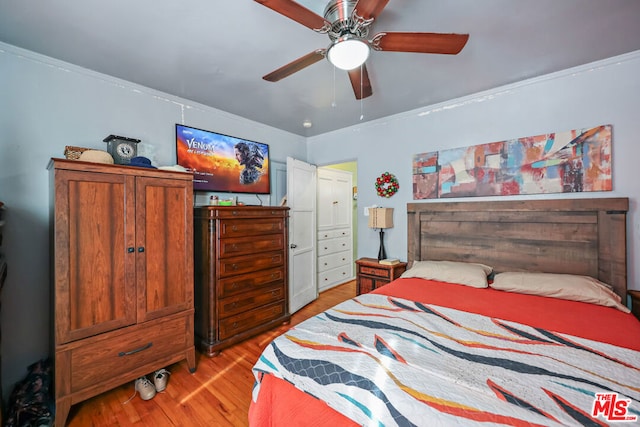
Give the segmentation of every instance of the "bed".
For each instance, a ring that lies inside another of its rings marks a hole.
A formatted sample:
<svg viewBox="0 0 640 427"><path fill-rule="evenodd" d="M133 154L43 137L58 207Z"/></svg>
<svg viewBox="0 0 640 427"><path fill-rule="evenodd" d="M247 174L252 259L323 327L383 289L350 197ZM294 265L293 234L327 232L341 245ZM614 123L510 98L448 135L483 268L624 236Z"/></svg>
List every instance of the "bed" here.
<svg viewBox="0 0 640 427"><path fill-rule="evenodd" d="M479 202L409 203L407 209L409 270L402 277L368 294L360 295L295 326L268 345L254 367L255 384L249 415L250 426L309 425L351 426L356 425L447 425L599 425L640 419L640 323L623 304L626 300L626 198Z"/></svg>

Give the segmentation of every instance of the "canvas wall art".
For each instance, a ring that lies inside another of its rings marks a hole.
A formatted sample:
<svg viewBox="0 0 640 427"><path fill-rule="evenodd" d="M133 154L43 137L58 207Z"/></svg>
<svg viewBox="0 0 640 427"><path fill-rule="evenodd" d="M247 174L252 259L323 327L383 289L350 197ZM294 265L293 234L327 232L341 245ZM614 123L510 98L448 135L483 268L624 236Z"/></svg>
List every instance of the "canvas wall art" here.
<svg viewBox="0 0 640 427"><path fill-rule="evenodd" d="M413 158L413 200L424 199L462 197L604 191L612 191L611 155L612 137L612 125L604 125L596 127L548 134L427 153L416 154Z"/></svg>

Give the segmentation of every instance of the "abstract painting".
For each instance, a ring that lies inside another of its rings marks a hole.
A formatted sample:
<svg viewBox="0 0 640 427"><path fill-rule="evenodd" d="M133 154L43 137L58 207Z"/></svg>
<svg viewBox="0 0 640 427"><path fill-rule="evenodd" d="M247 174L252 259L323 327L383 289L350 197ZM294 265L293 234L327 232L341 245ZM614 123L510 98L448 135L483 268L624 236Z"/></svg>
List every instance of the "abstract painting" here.
<svg viewBox="0 0 640 427"><path fill-rule="evenodd" d="M416 154L413 158L413 200L424 199L462 197L605 191L612 191L611 157L612 125L603 125L593 128L554 133L427 153Z"/></svg>

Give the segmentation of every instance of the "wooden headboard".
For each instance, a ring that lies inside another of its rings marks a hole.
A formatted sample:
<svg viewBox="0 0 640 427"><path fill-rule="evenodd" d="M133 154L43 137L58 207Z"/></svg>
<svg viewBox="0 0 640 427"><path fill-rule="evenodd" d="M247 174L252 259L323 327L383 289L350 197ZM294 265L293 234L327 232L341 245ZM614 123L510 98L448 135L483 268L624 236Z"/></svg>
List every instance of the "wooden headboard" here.
<svg viewBox="0 0 640 427"><path fill-rule="evenodd" d="M628 198L597 198L585 199L455 202L408 203L408 261L423 260L446 260L484 263L493 266L495 272L510 271L526 271L588 275L613 286L615 291L626 301L626 214L628 210Z"/></svg>

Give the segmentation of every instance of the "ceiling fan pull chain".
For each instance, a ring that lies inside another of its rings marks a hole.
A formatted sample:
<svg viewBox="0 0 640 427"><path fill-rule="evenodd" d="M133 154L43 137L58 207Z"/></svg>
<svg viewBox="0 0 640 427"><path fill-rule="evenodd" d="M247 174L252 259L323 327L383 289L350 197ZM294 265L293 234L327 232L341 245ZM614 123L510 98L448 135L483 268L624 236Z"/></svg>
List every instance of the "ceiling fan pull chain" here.
<svg viewBox="0 0 640 427"><path fill-rule="evenodd" d="M332 107L336 107L336 68L337 67L333 66L333 99L331 105Z"/></svg>
<svg viewBox="0 0 640 427"><path fill-rule="evenodd" d="M362 95L363 91L363 79L364 69L363 71L364 64L360 64L360 92ZM361 96L360 99L360 111L361 109L360 121L362 121L364 117L363 112L363 96Z"/></svg>

